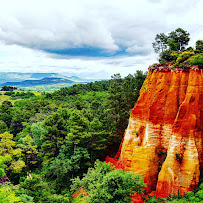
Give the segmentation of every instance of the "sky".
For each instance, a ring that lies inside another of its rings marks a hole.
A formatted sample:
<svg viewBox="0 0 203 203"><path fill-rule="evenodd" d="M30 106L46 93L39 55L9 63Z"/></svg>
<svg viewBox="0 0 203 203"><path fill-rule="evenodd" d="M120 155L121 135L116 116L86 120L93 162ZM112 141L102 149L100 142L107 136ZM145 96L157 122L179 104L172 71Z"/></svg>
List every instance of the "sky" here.
<svg viewBox="0 0 203 203"><path fill-rule="evenodd" d="M200 39L203 40L203 0L17 0L0 0L0 72L19 72L64 73L69 76L75 75L87 78L110 78L112 74L120 73L123 77L129 74L132 74L139 70L147 71L150 65L157 62L158 55L154 53L152 46L156 35L160 33L168 33L180 27L190 33L190 41L189 46L195 47L195 42Z"/></svg>

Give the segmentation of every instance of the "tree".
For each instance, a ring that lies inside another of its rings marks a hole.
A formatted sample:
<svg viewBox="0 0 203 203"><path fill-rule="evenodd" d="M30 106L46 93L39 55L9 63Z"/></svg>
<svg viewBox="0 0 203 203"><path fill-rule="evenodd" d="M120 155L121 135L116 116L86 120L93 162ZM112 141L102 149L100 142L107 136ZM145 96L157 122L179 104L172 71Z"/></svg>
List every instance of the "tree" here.
<svg viewBox="0 0 203 203"><path fill-rule="evenodd" d="M175 52L170 49L168 49L164 51L159 54L159 62L162 63L174 61L178 58L177 57L176 52Z"/></svg>
<svg viewBox="0 0 203 203"><path fill-rule="evenodd" d="M65 109L59 109L57 112L53 113L44 120L44 125L47 132L47 134L43 134L43 135L41 138L42 143L40 153L40 155L44 157L45 159L53 157L57 157L59 153L59 151L61 147L64 143L65 142L65 138L68 132L67 133L67 129L68 111Z"/></svg>
<svg viewBox="0 0 203 203"><path fill-rule="evenodd" d="M152 44L155 51L155 53L159 53L162 52L167 49L167 44L168 46L167 42L168 38L164 33L159 33L161 34L157 34L155 38L155 42L153 43Z"/></svg>
<svg viewBox="0 0 203 203"><path fill-rule="evenodd" d="M125 105L124 94L124 90L122 86L123 80L120 74L113 74L115 75L111 76L112 79L110 84L109 91L110 94L108 98L108 104L107 102L108 108L108 113L112 119L112 122L114 122L116 127L116 130L119 135L121 135L123 134L123 130L120 129L121 119L122 119L121 115L123 110L124 110L123 108Z"/></svg>
<svg viewBox="0 0 203 203"><path fill-rule="evenodd" d="M45 138L48 133L48 131L47 131L45 126L44 123L40 122L32 124L31 128L31 132L35 143L37 144L38 148L40 148L42 144L42 139L44 136Z"/></svg>
<svg viewBox="0 0 203 203"><path fill-rule="evenodd" d="M10 91L17 90L17 87L7 86L3 86L1 89L1 91Z"/></svg>
<svg viewBox="0 0 203 203"><path fill-rule="evenodd" d="M32 174L31 177L26 178L25 180L20 182L20 187L25 190L25 194L29 196L34 197L34 202L45 202L45 201L50 194L51 194L50 189L47 183L47 182L44 181L40 175Z"/></svg>
<svg viewBox="0 0 203 203"><path fill-rule="evenodd" d="M112 121L115 123L116 129L116 134L121 135L123 135L125 129L126 129L130 113L130 109L132 109L134 105L138 98L140 89L146 77L146 73L145 75L142 71L138 71L133 75L130 74L123 79L122 79L120 74L113 74L109 89L109 95L107 103L107 112L111 118L111 123Z"/></svg>
<svg viewBox="0 0 203 203"><path fill-rule="evenodd" d="M95 162L94 161L99 157L105 159L106 155L105 151L106 147L106 143L107 139L106 138L108 134L108 132L103 128L103 124L102 123L98 118L94 117L92 121L89 124L88 134L89 138L87 140L87 146L88 152L89 152L91 157L91 161Z"/></svg>
<svg viewBox="0 0 203 203"><path fill-rule="evenodd" d="M6 132L2 134L0 134L0 156L10 156L11 158L12 159L7 162L6 161L7 168L6 166L6 171L10 172L19 173L25 165L21 158L22 155L20 147L15 149L16 145L15 141L13 141L13 135L7 132Z"/></svg>
<svg viewBox="0 0 203 203"><path fill-rule="evenodd" d="M0 156L0 177L2 177L6 175L5 173L6 165L5 163L9 161L11 161L11 156L5 155L7 156Z"/></svg>
<svg viewBox="0 0 203 203"><path fill-rule="evenodd" d="M3 185L5 186L0 186L0 203L12 203L21 202L21 198L16 196L15 192L13 191L11 186L7 185Z"/></svg>
<svg viewBox="0 0 203 203"><path fill-rule="evenodd" d="M189 36L190 34L186 31L181 28L179 28L174 31L170 32L167 36L163 33L157 34L155 38L155 42L153 43L152 44L154 49L156 53L159 53L159 62L162 63L169 61L173 61L176 60L177 57L175 53L181 52L185 50L186 46L188 43L190 39Z"/></svg>
<svg viewBox="0 0 203 203"><path fill-rule="evenodd" d="M63 147L60 151L59 156L50 162L47 168L47 172L46 176L55 183L55 187L57 191L62 191L60 190L69 188L71 183L71 179L77 177L77 176L82 177L83 173L87 172L88 167L92 166L91 165L90 161L90 157L86 149L81 147L73 148L70 146L63 146Z"/></svg>
<svg viewBox="0 0 203 203"><path fill-rule="evenodd" d="M135 176L133 172L124 171L120 169L115 169L111 165L102 162L96 161L94 168L89 168L88 173L84 175L84 176L81 180L78 178L74 179L73 182L72 191L76 191L80 188L82 188L86 191L88 195L83 198L89 203L97 203L104 202L108 203L109 202L120 203L131 202L130 196L136 192L139 194L143 194L142 190L145 185L141 175L137 175Z"/></svg>
<svg viewBox="0 0 203 203"><path fill-rule="evenodd" d="M196 52L201 53L203 53L203 40L197 40L196 43Z"/></svg>
<svg viewBox="0 0 203 203"><path fill-rule="evenodd" d="M186 44L187 46L190 39L189 36L190 34L186 31L181 28L180 28L176 29L176 30L169 33L168 40L167 44L168 44L170 49L174 51L178 51L181 52L185 50Z"/></svg>
<svg viewBox="0 0 203 203"><path fill-rule="evenodd" d="M133 107L139 96L139 92L146 77L146 72L145 75L142 71L138 71L133 75L130 74L123 79L122 79L120 74L114 74L110 82L109 91L109 95L107 98L106 106L105 110L107 119L106 120L107 125L110 132L107 138L107 148L109 154L110 152L112 157L116 154L111 153L117 151L114 149L118 149L125 130L127 128L129 116L130 116L130 111Z"/></svg>
<svg viewBox="0 0 203 203"><path fill-rule="evenodd" d="M36 161L35 160L38 152L37 149L37 145L35 145L34 141L31 136L27 135L24 137L19 139L18 143L20 143L16 146L19 147L21 149L23 154L24 154L24 158L27 166L27 170L29 171L31 165L36 163Z"/></svg>
<svg viewBox="0 0 203 203"><path fill-rule="evenodd" d="M9 101L3 101L1 106L0 109L0 120L2 120L5 124L6 122L6 124L8 128L10 127L13 115L13 106L11 102Z"/></svg>
<svg viewBox="0 0 203 203"><path fill-rule="evenodd" d="M25 127L25 125L24 124L29 121L29 119L33 113L32 111L29 111L25 109L16 108L14 112L13 111L12 120L10 125L10 129L9 129L11 133L15 136L22 131Z"/></svg>
<svg viewBox="0 0 203 203"><path fill-rule="evenodd" d="M4 132L8 131L8 128L5 122L1 120L0 121L0 133L4 133Z"/></svg>
<svg viewBox="0 0 203 203"><path fill-rule="evenodd" d="M48 183L41 176L36 174L32 174L31 177L27 178L23 181L20 182L20 188L23 192L25 194L34 198L34 202L45 203L70 203L71 201L71 197L70 199L69 195L61 195L53 194L53 190L52 192L51 190Z"/></svg>

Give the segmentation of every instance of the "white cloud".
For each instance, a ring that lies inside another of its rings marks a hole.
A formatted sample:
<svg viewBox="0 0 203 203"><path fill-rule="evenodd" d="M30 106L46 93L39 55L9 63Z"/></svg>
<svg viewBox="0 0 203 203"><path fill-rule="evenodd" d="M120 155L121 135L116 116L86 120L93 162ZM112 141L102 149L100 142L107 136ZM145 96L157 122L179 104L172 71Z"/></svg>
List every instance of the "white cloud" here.
<svg viewBox="0 0 203 203"><path fill-rule="evenodd" d="M147 54L152 50L150 48L152 47L144 46L146 47L142 46L134 45L135 46L128 47L126 50L126 52L131 53L144 54L142 55Z"/></svg>
<svg viewBox="0 0 203 203"><path fill-rule="evenodd" d="M21 47L14 45L4 45L0 44L0 53L5 53L2 55L0 55L0 72L11 72L15 71L20 72L62 72L66 73L70 75L86 76L88 78L108 78L115 73L121 73L123 77L130 73L134 73L138 70L143 69L141 70L146 71L149 65L154 62L154 55L148 56L121 57L103 58L73 58L65 59L49 57L46 53ZM95 75L99 72L98 76Z"/></svg>
<svg viewBox="0 0 203 203"><path fill-rule="evenodd" d="M184 29L191 33L191 41L190 46L194 46L196 40L202 39L203 33L202 21L203 17L203 1L199 0L141 0L74 0L42 0L20 0L16 1L10 0L5 1L0 0L1 5L0 10L0 71L46 72L66 72L70 71L74 74L97 72L104 72L110 75L119 72L124 75L135 72L136 69L144 68L145 71L151 63L156 62L156 56L153 52L151 45L156 34L162 32L169 32L179 27ZM88 46L114 52L122 50L125 50L126 55L106 58L76 57L74 58L62 56L57 56L41 51L45 49L55 49L78 48Z"/></svg>
<svg viewBox="0 0 203 203"><path fill-rule="evenodd" d="M0 13L0 40L10 44L21 44L25 46L41 49L60 49L78 47L85 45L106 49L114 50L118 50L119 45L126 46L145 44L152 40L157 30L168 31L165 23L169 18L175 22L167 22L177 26L176 20L183 21L183 18L193 6L197 1L181 0L177 1L173 0L165 0L161 1L157 5L156 1L116 0L96 0L78 0L74 2L65 0L55 0L49 1L45 0L25 1L22 0L14 1L9 0L1 4ZM173 19L174 13L177 18ZM188 19L187 24L191 21Z"/></svg>

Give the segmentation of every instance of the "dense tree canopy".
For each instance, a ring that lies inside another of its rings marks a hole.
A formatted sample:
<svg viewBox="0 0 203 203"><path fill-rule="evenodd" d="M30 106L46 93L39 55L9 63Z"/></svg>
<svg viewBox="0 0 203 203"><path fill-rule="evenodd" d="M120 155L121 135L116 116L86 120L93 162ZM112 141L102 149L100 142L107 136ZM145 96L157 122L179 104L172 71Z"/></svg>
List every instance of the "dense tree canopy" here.
<svg viewBox="0 0 203 203"><path fill-rule="evenodd" d="M89 168L88 173L84 175L83 179L76 178L73 182L72 191L76 191L81 188L86 191L88 195L77 198L81 200L84 199L88 203L98 203L102 202L111 203L111 202L118 203L126 203L131 201L130 196L136 192L139 194L143 194L143 188L145 185L141 176L139 175L135 176L133 172L124 171L120 169L115 169L108 164L96 161L94 168Z"/></svg>
<svg viewBox="0 0 203 203"><path fill-rule="evenodd" d="M130 74L123 79L120 74L114 74L110 80L84 84L79 84L69 88L63 88L58 91L51 93L45 93L41 95L27 98L20 97L15 102L5 101L0 105L0 181L5 184L0 186L0 202L23 202L28 203L41 202L46 203L93 202L131 202L130 196L135 192L142 193L142 189L144 185L142 178L131 173L115 169L109 165L95 160L104 161L106 156L114 156L117 151L127 125L130 112L138 98L140 89L147 75L141 71L137 71L134 75ZM173 60L176 66L187 65L187 63L201 66L202 62L201 41L196 43L196 50L190 49L183 51L176 51L169 49L168 36L161 34L157 36L157 51L162 52L164 60ZM184 201L193 201L202 200L201 189L182 197ZM80 195L73 200L73 193L82 187L84 195ZM172 199L165 200L161 199L160 201L177 201L173 196ZM155 202L159 201L151 197L148 201ZM4 183L9 181L9 185Z"/></svg>
<svg viewBox="0 0 203 203"><path fill-rule="evenodd" d="M10 181L11 185L8 190L13 198L22 202L30 203L37 202L72 202L72 195L70 190L72 183L72 179L78 177L82 179L84 173L87 173L89 167L92 167L97 159L104 161L107 155L114 156L117 151L127 125L130 112L139 95L139 91L146 76L142 71L138 71L133 75L129 75L122 79L120 74L116 74L109 80L85 84L80 84L51 93L46 93L36 97L26 93L7 92L9 97L19 99L14 102L4 101L0 107L0 167L1 181ZM126 181L131 188L135 186L127 181L133 177L129 174L118 171L111 174L109 170L109 174L107 177L102 171L101 176L105 175L103 185L109 196L113 194L112 185L107 184L109 178L113 177L109 184L114 182ZM131 189L123 191L117 184L118 191L124 200L129 198ZM19 184L19 187L12 187L12 184ZM115 193L110 199L116 200ZM98 187L95 191L99 192L102 187ZM95 195L92 190L89 194ZM29 98L23 97L28 95ZM114 170L111 166L110 170ZM0 189L4 187L0 185Z"/></svg>

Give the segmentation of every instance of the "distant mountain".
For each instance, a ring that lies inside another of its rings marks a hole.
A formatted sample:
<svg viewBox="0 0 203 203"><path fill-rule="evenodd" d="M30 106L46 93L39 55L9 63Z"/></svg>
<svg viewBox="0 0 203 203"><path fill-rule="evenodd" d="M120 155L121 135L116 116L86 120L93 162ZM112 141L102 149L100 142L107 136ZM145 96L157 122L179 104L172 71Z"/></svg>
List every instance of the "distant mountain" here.
<svg viewBox="0 0 203 203"><path fill-rule="evenodd" d="M26 80L33 80L46 78L51 77L63 78L64 76L60 75L62 74L54 73L28 73L12 72L0 72L0 84L2 84L6 82L20 82Z"/></svg>
<svg viewBox="0 0 203 203"><path fill-rule="evenodd" d="M72 76L68 77L65 77L75 82L90 82L95 80L93 79L89 79L81 78L77 76Z"/></svg>
<svg viewBox="0 0 203 203"><path fill-rule="evenodd" d="M66 83L70 84L75 82L69 79L62 78L46 77L48 78L44 78L39 80L27 80L19 82L8 82L1 84L1 86L5 86L5 85L9 86L24 87L36 86L49 85L64 83Z"/></svg>
<svg viewBox="0 0 203 203"><path fill-rule="evenodd" d="M53 77L58 77L62 78L64 77L60 74L56 73L32 73L31 76L31 78L35 79L39 79Z"/></svg>
<svg viewBox="0 0 203 203"><path fill-rule="evenodd" d="M66 73L58 74L60 73L30 73L10 72L0 72L0 87L7 85L21 87L41 86L46 85L50 85L64 83L72 84L77 83L82 83L93 82L96 80L92 79L87 79L76 76L71 76Z"/></svg>

